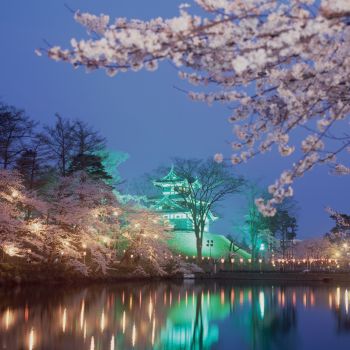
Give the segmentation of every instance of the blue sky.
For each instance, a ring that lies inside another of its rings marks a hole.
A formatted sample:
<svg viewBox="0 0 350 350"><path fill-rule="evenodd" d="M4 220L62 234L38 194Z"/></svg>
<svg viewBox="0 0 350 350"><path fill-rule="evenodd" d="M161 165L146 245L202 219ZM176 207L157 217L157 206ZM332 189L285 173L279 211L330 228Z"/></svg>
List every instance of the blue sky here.
<svg viewBox="0 0 350 350"><path fill-rule="evenodd" d="M52 44L68 46L71 37L86 37L85 31L75 22L72 15L63 5L66 1L71 8L98 14L105 13L113 17L125 17L146 19L159 16L170 17L178 13L178 5L184 1L146 0L103 0L55 1L39 0L24 1L16 0L0 0L0 98L5 102L25 109L31 117L45 124L53 123L56 111L65 117L78 118L90 123L107 138L109 149L127 152L131 158L121 166L122 176L126 179L134 178L163 164L169 163L171 157L208 157L219 151L229 154L227 141L231 139L231 127L227 121L229 112L225 106L208 107L204 104L190 102L186 95L174 89L174 85L181 86L182 82L177 78L176 68L164 62L156 73L144 72L121 74L109 79L102 71L86 74L83 69L74 70L71 66L51 61L44 57L39 58L34 53L35 48L43 46L43 38ZM317 168L295 184L295 198L299 203L300 238L304 238L324 233L332 226L323 208L329 205L341 211L350 211L349 193L350 177L329 177L327 168ZM273 152L239 168L238 172L252 178L263 179L262 183L271 183L288 164ZM225 204L221 211L226 217L216 225L215 230L225 234L230 232L231 220L241 212L242 200L237 198Z"/></svg>

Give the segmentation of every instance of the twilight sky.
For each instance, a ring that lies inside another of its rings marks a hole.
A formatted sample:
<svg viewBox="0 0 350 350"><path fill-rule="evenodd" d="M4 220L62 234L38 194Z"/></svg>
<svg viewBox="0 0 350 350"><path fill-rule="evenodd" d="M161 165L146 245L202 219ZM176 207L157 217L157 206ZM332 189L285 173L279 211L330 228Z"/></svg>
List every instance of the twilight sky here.
<svg viewBox="0 0 350 350"><path fill-rule="evenodd" d="M89 12L109 14L111 18L122 17L148 19L154 17L172 17L178 13L177 7L184 0L66 0L30 0L0 0L0 100L25 109L30 116L44 124L52 124L56 111L65 117L78 118L87 122L97 129L107 138L109 149L127 152L131 158L119 168L126 181L149 171L161 164L168 164L172 156L187 157L208 157L219 151L229 155L230 150L227 141L231 139L231 127L227 120L229 113L226 107L217 105L212 107L189 101L186 95L173 88L184 85L178 78L176 69L168 63L163 63L158 71L152 73L144 72L121 74L109 79L102 70L88 74L82 69L74 70L71 66L51 61L45 57L38 58L34 53L35 48L44 46L43 38L51 44L68 47L71 37L86 37L85 31L74 20L72 15L64 6L65 1L71 8ZM327 168L317 168L294 184L295 198L299 203L299 238L305 238L324 233L332 226L323 208L328 205L340 211L350 211L350 177L329 177ZM289 162L272 152L238 168L237 172L252 178L262 179L261 183L271 184ZM220 213L226 216L217 224L213 231L225 234L230 232L232 220L243 212L239 208L242 200L237 198L225 204Z"/></svg>

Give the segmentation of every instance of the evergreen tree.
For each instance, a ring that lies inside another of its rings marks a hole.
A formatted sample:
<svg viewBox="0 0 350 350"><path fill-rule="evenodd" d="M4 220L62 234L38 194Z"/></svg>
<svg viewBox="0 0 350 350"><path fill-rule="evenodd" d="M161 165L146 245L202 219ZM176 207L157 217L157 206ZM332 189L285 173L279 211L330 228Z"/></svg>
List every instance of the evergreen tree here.
<svg viewBox="0 0 350 350"><path fill-rule="evenodd" d="M79 154L74 156L70 165L68 169L68 175L79 171L83 171L89 175L92 179L99 180L110 181L112 178L112 176L108 174L104 167L102 159L100 156L93 154Z"/></svg>

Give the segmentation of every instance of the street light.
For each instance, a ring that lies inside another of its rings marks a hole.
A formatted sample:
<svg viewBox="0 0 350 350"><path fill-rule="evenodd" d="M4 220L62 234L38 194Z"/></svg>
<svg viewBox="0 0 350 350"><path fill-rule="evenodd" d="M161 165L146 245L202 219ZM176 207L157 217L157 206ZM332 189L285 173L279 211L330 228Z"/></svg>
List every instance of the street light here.
<svg viewBox="0 0 350 350"><path fill-rule="evenodd" d="M213 246L213 242L214 244L213 240L207 240L207 244L206 242L207 247L209 247L210 253L210 259L211 257L211 249Z"/></svg>

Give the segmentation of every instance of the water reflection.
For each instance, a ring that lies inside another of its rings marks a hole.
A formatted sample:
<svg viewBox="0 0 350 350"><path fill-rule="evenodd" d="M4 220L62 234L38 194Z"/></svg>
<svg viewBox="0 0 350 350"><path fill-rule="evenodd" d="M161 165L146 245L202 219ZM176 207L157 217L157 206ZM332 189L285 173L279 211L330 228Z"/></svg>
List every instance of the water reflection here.
<svg viewBox="0 0 350 350"><path fill-rule="evenodd" d="M245 285L178 283L140 284L97 286L82 288L42 288L34 287L0 290L0 347L6 349L89 349L93 350L108 349L162 349L223 349L232 348L226 344L235 344L238 349L302 349L309 342L319 342L318 348L323 349L326 345L322 339L323 333L328 342L337 342L337 350L350 341L350 319L349 310L350 288L337 286L315 287L301 287L262 285ZM317 327L320 312L329 325L320 332L319 339L310 339L313 327Z"/></svg>

